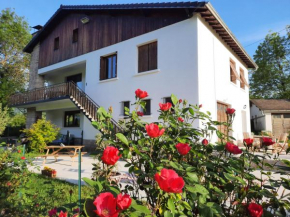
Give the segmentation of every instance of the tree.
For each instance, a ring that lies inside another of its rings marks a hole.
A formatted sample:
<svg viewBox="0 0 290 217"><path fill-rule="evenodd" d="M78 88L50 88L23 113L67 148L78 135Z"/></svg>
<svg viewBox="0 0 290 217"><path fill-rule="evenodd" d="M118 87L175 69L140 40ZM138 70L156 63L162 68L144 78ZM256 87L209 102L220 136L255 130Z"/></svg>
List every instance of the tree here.
<svg viewBox="0 0 290 217"><path fill-rule="evenodd" d="M8 109L6 106L2 111L2 105L0 102L0 134L1 136L9 122L10 119L8 111Z"/></svg>
<svg viewBox="0 0 290 217"><path fill-rule="evenodd" d="M290 99L290 25L285 28L287 33L285 36L283 36L276 32L268 34L265 39L258 47L254 56L254 59L258 66L258 70L253 72L250 78L250 82L251 88L250 90L251 98L279 98Z"/></svg>
<svg viewBox="0 0 290 217"><path fill-rule="evenodd" d="M8 101L9 96L15 92L23 90L28 79L29 55L23 52L22 50L25 46L31 39L31 35L29 32L30 29L28 24L23 17L18 17L12 9L6 9L1 11L0 16L0 102L2 102L3 106L6 106Z"/></svg>

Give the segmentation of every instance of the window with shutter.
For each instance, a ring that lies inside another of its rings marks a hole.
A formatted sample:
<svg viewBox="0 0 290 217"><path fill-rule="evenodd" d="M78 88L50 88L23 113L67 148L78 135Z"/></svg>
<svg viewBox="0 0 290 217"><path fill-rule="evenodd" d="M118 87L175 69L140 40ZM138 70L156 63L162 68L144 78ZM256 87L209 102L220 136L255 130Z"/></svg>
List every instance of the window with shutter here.
<svg viewBox="0 0 290 217"><path fill-rule="evenodd" d="M117 54L113 54L115 55L105 56L101 57L100 62L100 80L110 79L112 78L116 78L117 76Z"/></svg>
<svg viewBox="0 0 290 217"><path fill-rule="evenodd" d="M230 78L231 82L235 83L236 85L237 76L236 69L236 65L234 61L230 60Z"/></svg>
<svg viewBox="0 0 290 217"><path fill-rule="evenodd" d="M240 88L245 89L244 75L244 71L240 68Z"/></svg>
<svg viewBox="0 0 290 217"><path fill-rule="evenodd" d="M138 73L152 70L157 69L157 42L158 41L143 45L138 47Z"/></svg>

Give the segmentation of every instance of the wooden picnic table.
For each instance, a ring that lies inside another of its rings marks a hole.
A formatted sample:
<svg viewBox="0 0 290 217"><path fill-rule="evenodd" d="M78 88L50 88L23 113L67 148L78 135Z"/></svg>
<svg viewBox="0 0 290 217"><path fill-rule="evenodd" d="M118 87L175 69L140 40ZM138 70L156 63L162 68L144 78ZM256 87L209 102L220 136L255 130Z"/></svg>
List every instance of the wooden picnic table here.
<svg viewBox="0 0 290 217"><path fill-rule="evenodd" d="M72 146L48 146L44 148L47 149L46 154L41 156L43 159L44 157L43 165L45 164L47 157L51 156L55 158L55 161L57 161L57 157L62 156L67 156L71 157L72 165L73 165L75 157L77 157L79 152L84 146L79 145L76 145ZM87 152L81 152L82 157ZM62 150L68 150L65 152L59 152ZM51 149L52 151L52 153L48 153L50 152Z"/></svg>

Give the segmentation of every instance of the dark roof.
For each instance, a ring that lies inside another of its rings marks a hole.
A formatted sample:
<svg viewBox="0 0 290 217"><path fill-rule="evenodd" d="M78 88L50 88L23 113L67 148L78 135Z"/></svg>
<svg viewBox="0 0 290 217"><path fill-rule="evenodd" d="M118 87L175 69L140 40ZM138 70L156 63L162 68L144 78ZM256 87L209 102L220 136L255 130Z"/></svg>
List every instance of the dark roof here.
<svg viewBox="0 0 290 217"><path fill-rule="evenodd" d="M252 103L258 107L259 109L264 110L290 110L290 100L286 99L252 99L251 102Z"/></svg>
<svg viewBox="0 0 290 217"><path fill-rule="evenodd" d="M69 13L79 11L84 12L88 12L102 10L107 10L105 11L114 10L144 10L151 9L149 10L162 9L185 9L184 11L189 14L200 13L205 20L220 36L233 50L249 68L257 68L257 65L255 63L243 48L221 19L213 8L210 3L206 2L201 2L195 1L193 2L179 2L149 3L127 4L118 4L96 5L61 5L60 7L37 34L38 35L34 36L24 49L24 53L25 52L31 53L35 45L45 37L50 32L53 27L59 23L60 19Z"/></svg>

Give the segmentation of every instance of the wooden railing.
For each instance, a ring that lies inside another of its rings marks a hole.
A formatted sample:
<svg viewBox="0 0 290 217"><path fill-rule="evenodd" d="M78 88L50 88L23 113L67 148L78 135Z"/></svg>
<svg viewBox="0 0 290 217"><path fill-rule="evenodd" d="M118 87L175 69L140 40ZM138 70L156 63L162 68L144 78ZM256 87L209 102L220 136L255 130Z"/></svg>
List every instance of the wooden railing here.
<svg viewBox="0 0 290 217"><path fill-rule="evenodd" d="M44 101L55 100L67 98L71 99L74 104L80 107L80 108L88 118L92 121L98 121L97 110L101 107L95 102L82 90L73 82L63 83L40 88L33 89L25 92L15 94L10 97L9 102L9 106L16 106L28 104L36 103ZM113 119L110 119L114 127L114 132L116 133L121 131L121 129L117 122Z"/></svg>

